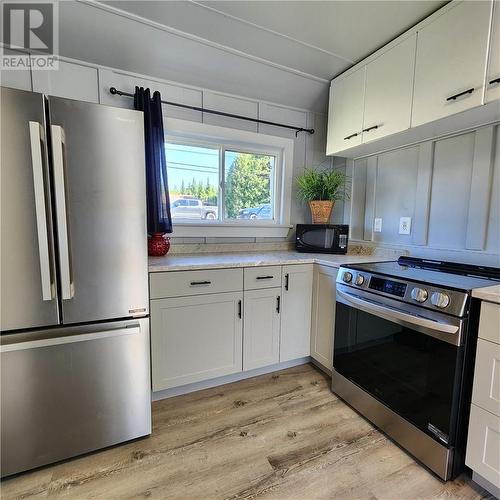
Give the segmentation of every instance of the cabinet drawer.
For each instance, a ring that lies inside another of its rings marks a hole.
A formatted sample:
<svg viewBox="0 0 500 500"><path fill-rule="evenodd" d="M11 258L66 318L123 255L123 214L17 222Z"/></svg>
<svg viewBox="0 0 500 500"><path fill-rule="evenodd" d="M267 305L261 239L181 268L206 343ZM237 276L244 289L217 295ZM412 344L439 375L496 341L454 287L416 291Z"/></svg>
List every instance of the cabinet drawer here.
<svg viewBox="0 0 500 500"><path fill-rule="evenodd" d="M235 291L242 291L243 287L243 269L219 269L215 270L177 271L150 274L150 299L176 297Z"/></svg>
<svg viewBox="0 0 500 500"><path fill-rule="evenodd" d="M481 306L479 330L479 338L485 339L495 343L500 344L500 305L486 302L482 302Z"/></svg>
<svg viewBox="0 0 500 500"><path fill-rule="evenodd" d="M481 339L478 340L475 366L474 381L472 401L478 406L491 412L500 417L500 345Z"/></svg>
<svg viewBox="0 0 500 500"><path fill-rule="evenodd" d="M500 488L500 418L472 404L471 408L468 439L466 453L466 465L470 467L475 472L496 486Z"/></svg>
<svg viewBox="0 0 500 500"><path fill-rule="evenodd" d="M264 266L260 267L244 268L244 289L247 290L268 288L281 287L281 266Z"/></svg>

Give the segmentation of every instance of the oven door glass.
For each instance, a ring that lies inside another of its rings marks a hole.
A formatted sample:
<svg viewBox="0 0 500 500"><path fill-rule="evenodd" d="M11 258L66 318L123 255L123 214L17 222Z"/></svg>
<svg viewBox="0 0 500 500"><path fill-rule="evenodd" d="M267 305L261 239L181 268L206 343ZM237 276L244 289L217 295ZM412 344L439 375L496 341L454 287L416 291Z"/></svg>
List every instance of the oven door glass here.
<svg viewBox="0 0 500 500"><path fill-rule="evenodd" d="M460 385L461 366L463 354L462 348L432 337L408 325L403 325L338 301L337 300L333 366L336 371L363 389L392 410L437 440L448 445L453 445L455 430L455 414Z"/></svg>

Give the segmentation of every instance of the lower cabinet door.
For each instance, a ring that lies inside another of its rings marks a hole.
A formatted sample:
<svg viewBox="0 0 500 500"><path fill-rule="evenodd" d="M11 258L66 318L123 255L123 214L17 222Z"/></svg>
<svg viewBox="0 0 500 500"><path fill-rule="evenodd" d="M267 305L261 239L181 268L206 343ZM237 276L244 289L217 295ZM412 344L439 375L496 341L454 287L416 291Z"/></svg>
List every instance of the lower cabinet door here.
<svg viewBox="0 0 500 500"><path fill-rule="evenodd" d="M311 313L313 278L313 264L300 264L283 266L282 273L282 315L280 340L280 362L292 360L310 355Z"/></svg>
<svg viewBox="0 0 500 500"><path fill-rule="evenodd" d="M311 333L311 357L317 361L326 368L332 370L333 350L333 340L335 321L335 300L336 280L338 269L330 267L318 265L314 271L313 296L312 328Z"/></svg>
<svg viewBox="0 0 500 500"><path fill-rule="evenodd" d="M242 371L242 307L243 293L231 293L214 294L151 300L152 383L153 391L157 391L201 381Z"/></svg>
<svg viewBox="0 0 500 500"><path fill-rule="evenodd" d="M271 365L279 362L281 288L271 288L267 289L244 291L244 316L243 369L247 370Z"/></svg>
<svg viewBox="0 0 500 500"><path fill-rule="evenodd" d="M469 424L469 428L465 462L471 469L497 487L500 487L500 418L472 403Z"/></svg>

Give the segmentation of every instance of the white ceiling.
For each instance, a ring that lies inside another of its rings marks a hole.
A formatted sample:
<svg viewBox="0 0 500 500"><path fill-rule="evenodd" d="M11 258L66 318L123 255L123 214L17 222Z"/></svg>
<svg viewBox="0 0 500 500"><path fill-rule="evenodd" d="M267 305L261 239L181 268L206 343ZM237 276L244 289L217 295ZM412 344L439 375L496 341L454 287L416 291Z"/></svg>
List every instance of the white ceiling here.
<svg viewBox="0 0 500 500"><path fill-rule="evenodd" d="M439 0L373 1L314 1L187 1L114 0L101 2L134 15L257 59L320 79L329 80L412 26L447 2Z"/></svg>

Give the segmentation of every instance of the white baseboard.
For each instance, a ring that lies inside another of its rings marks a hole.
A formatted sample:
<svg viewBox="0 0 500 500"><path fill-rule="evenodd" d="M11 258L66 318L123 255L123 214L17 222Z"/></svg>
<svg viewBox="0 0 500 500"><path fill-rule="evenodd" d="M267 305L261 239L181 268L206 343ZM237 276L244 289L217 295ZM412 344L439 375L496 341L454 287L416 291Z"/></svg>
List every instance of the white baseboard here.
<svg viewBox="0 0 500 500"><path fill-rule="evenodd" d="M156 401L176 396L190 393L204 389L215 387L234 382L253 377L266 374L311 362L311 357L305 357L268 366L225 376L172 388L152 393L152 400Z"/></svg>

